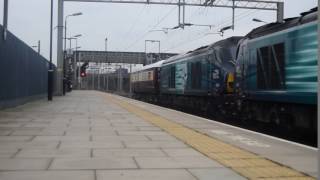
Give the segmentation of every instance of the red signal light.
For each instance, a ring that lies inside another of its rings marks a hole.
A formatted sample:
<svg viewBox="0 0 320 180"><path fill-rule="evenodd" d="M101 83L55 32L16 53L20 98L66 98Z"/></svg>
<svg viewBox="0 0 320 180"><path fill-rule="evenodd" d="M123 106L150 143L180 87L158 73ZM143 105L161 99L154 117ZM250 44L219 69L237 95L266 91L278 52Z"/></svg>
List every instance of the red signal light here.
<svg viewBox="0 0 320 180"><path fill-rule="evenodd" d="M86 77L86 73L85 72L81 72L80 76L82 77Z"/></svg>

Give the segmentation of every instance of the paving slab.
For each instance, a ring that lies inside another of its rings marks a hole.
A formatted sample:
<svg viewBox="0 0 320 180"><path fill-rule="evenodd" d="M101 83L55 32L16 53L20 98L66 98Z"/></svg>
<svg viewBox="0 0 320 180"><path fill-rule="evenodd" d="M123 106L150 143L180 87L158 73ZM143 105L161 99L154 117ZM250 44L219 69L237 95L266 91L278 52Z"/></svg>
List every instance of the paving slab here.
<svg viewBox="0 0 320 180"><path fill-rule="evenodd" d="M17 153L19 149L17 148L0 148L0 158L9 158L13 156Z"/></svg>
<svg viewBox="0 0 320 180"><path fill-rule="evenodd" d="M86 131L70 132L66 132L66 136L73 136L88 135L88 136L92 135L109 136L116 135L116 132L112 130L108 131Z"/></svg>
<svg viewBox="0 0 320 180"><path fill-rule="evenodd" d="M95 180L95 172L93 171L87 171L81 170L83 171L18 171L0 172L0 180Z"/></svg>
<svg viewBox="0 0 320 180"><path fill-rule="evenodd" d="M43 170L48 168L49 164L51 161L51 159L14 159L0 158L0 170Z"/></svg>
<svg viewBox="0 0 320 180"><path fill-rule="evenodd" d="M82 157L90 157L91 155L91 151L90 149L80 148L67 148L65 149L23 149L14 157L17 158L63 158Z"/></svg>
<svg viewBox="0 0 320 180"><path fill-rule="evenodd" d="M5 142L20 141L29 141L34 137L32 136L0 136L0 142Z"/></svg>
<svg viewBox="0 0 320 180"><path fill-rule="evenodd" d="M97 136L93 135L92 137L92 141L115 141L113 140L122 141L150 141L147 137L142 135L132 136Z"/></svg>
<svg viewBox="0 0 320 180"><path fill-rule="evenodd" d="M120 141L116 142L116 141L109 142L105 142L99 141L101 142L96 141L88 142L83 141L83 142L78 141L66 142L65 141L60 144L60 148L94 148L123 148L124 146L122 142Z"/></svg>
<svg viewBox="0 0 320 180"><path fill-rule="evenodd" d="M108 158L63 158L54 159L49 169L56 170L87 170L92 169L90 170L97 169L134 169L138 168L138 167L133 159L134 158L114 157L110 157Z"/></svg>
<svg viewBox="0 0 320 180"><path fill-rule="evenodd" d="M81 135L77 136L37 136L32 139L33 142L38 141L48 141L46 142L53 141L77 141L75 142L80 141L90 141L90 136L88 135Z"/></svg>
<svg viewBox="0 0 320 180"><path fill-rule="evenodd" d="M195 178L189 173L185 170L181 169L167 170L163 170L159 169L155 170L144 170L141 169L137 170L119 170L97 171L97 180L198 180Z"/></svg>
<svg viewBox="0 0 320 180"><path fill-rule="evenodd" d="M0 132L0 136L4 136L8 135L12 133L12 130L1 130Z"/></svg>
<svg viewBox="0 0 320 180"><path fill-rule="evenodd" d="M22 142L13 141L9 142L1 142L0 145L0 149L5 149L22 148L55 148L58 146L59 142L58 141L54 141L46 142L48 141L36 142Z"/></svg>
<svg viewBox="0 0 320 180"><path fill-rule="evenodd" d="M167 155L160 149L131 149L133 148L127 149L94 149L93 152L93 157L164 157Z"/></svg>
<svg viewBox="0 0 320 180"><path fill-rule="evenodd" d="M135 158L139 166L139 167L148 169L149 168L202 168L219 167L223 167L219 163L215 162L208 158L203 156L204 157L198 156L200 157L137 157Z"/></svg>
<svg viewBox="0 0 320 180"><path fill-rule="evenodd" d="M188 147L187 145L180 141L176 140L177 141L128 141L124 142L126 147L129 148L183 148Z"/></svg>
<svg viewBox="0 0 320 180"><path fill-rule="evenodd" d="M9 135L16 135L14 136L21 135L19 136L28 135L52 135L57 136L62 135L64 134L64 130L60 131L62 130L53 130L49 131L37 130L15 130Z"/></svg>

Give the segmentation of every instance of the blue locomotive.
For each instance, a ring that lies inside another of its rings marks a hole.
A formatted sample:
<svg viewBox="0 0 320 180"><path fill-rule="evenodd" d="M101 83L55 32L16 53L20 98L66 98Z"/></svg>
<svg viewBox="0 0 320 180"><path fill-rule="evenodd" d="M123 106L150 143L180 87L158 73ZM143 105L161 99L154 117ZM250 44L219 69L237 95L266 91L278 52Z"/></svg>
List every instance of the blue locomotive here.
<svg viewBox="0 0 320 180"><path fill-rule="evenodd" d="M287 19L282 23L271 23L253 30L243 39L239 45L237 54L236 75L236 91L238 99L237 103L241 113L247 114L256 120L270 123L274 123L288 128L299 127L316 130L316 126L317 87L317 79L318 67L317 63L318 55L318 36L317 31L318 27L317 14L317 8L303 14L299 17Z"/></svg>
<svg viewBox="0 0 320 180"><path fill-rule="evenodd" d="M202 47L190 52L172 57L155 65L149 65L133 73L131 82L133 89L134 97L167 106L204 112L212 114L229 115L260 121L291 129L297 127L316 131L317 81L318 68L317 63L317 49L318 45L317 38L317 7L308 12L302 13L300 17L286 19L281 23L273 23L262 26L252 31L244 37L233 37L225 39L207 46Z"/></svg>
<svg viewBox="0 0 320 180"><path fill-rule="evenodd" d="M232 37L212 44L211 45L202 47L182 55L175 56L163 62L160 72L160 90L161 94L160 97L163 103L185 108L195 109L199 107L203 110L210 111L216 106L213 104L220 104L225 94L232 93L234 67L237 44L242 37Z"/></svg>

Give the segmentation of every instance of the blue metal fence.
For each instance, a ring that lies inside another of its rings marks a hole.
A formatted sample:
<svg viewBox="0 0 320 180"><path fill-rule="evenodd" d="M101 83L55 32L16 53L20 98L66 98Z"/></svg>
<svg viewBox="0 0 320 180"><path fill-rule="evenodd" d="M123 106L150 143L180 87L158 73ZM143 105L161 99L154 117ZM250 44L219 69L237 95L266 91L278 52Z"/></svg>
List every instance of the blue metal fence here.
<svg viewBox="0 0 320 180"><path fill-rule="evenodd" d="M49 62L30 47L11 33L8 31L6 40L3 39L3 28L0 24L0 30L1 34L0 41L0 109L3 108L15 106L26 102L32 99L45 96L47 91L48 73Z"/></svg>

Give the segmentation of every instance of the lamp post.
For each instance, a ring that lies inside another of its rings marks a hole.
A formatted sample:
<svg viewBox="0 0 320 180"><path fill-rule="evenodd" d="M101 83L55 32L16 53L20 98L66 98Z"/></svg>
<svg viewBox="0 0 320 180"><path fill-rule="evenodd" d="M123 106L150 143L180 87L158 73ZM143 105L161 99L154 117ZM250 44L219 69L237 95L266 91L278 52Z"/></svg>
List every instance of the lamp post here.
<svg viewBox="0 0 320 180"><path fill-rule="evenodd" d="M70 17L74 16L78 16L82 15L82 12L77 12L79 13L74 13L66 16L65 19L65 40L64 45L65 49L63 50L66 50L66 46L67 34L67 19Z"/></svg>
<svg viewBox="0 0 320 180"><path fill-rule="evenodd" d="M109 81L108 83L109 79L108 74L108 69L104 77L104 83L106 82L106 85L104 84L104 85L106 89L106 91L108 91ZM105 44L106 58L106 68L108 68L108 54L107 49L108 51L107 47L109 47L107 45L108 39L106 36L105 40ZM107 75L107 83L106 80L105 79Z"/></svg>
<svg viewBox="0 0 320 180"><path fill-rule="evenodd" d="M73 82L78 85L80 80L80 76L77 82L77 67L78 67L77 56L78 42L77 42L79 37L83 36L80 34L78 34L69 38L65 38L67 39L71 42L69 42L70 47L70 51L72 50L71 46L72 44L72 40L76 40L76 47L75 49L76 51L73 63L74 65L73 64L74 68L73 68L74 70L74 79L73 77L74 81ZM80 68L78 68L78 74L79 76L80 74Z"/></svg>
<svg viewBox="0 0 320 180"><path fill-rule="evenodd" d="M145 40L145 57L147 61L147 42L156 43L158 43L158 55L160 59L160 40ZM153 61L150 62L153 63Z"/></svg>
<svg viewBox="0 0 320 180"><path fill-rule="evenodd" d="M119 67L118 70L118 85L117 83L118 87L117 88L119 93L121 93L122 89L122 65L118 64L114 65L117 67Z"/></svg>
<svg viewBox="0 0 320 180"><path fill-rule="evenodd" d="M80 88L81 87L80 83L81 85L80 69L81 64L80 64L77 54L78 49L82 48L80 47L82 46L78 46L77 42L77 38L76 41L75 54L76 68L78 68L74 70L78 70L78 77L77 88Z"/></svg>
<svg viewBox="0 0 320 180"><path fill-rule="evenodd" d="M82 34L79 34L75 35L69 38L66 38L66 40L69 40L69 48L71 51L72 47L71 49L72 45L72 42L70 41L75 40L76 40L76 44L77 42L77 39L82 36ZM76 46L77 46L78 45L76 45Z"/></svg>

